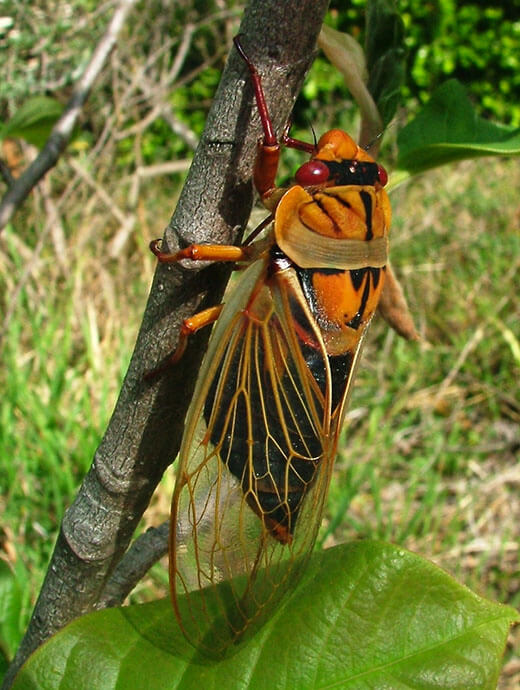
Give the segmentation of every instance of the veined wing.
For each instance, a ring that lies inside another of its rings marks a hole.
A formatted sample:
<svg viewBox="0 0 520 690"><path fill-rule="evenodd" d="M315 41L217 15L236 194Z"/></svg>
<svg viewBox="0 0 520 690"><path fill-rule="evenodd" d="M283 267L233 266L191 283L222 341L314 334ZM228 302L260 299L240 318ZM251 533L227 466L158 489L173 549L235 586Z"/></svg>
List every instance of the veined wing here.
<svg viewBox="0 0 520 690"><path fill-rule="evenodd" d="M263 620L295 580L313 546L321 519L336 448L341 414L333 414L332 405L343 397L332 390L333 385L347 387L349 375L336 382L320 331L304 297L294 268L286 267L275 270L268 256L253 263L245 272L216 323L188 415L180 456L172 509L170 576L175 612L188 639L210 652L221 652ZM353 356L349 353L349 368L353 366Z"/></svg>

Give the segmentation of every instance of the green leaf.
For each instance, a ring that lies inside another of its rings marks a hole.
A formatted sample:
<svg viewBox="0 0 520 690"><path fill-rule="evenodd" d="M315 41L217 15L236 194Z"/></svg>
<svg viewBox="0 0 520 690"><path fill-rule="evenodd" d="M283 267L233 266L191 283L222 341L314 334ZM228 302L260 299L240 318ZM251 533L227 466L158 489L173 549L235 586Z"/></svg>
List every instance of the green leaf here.
<svg viewBox="0 0 520 690"><path fill-rule="evenodd" d="M0 560L0 671L8 659L12 658L20 640L22 633L20 620L22 607L22 593L17 581L15 575L5 561Z"/></svg>
<svg viewBox="0 0 520 690"><path fill-rule="evenodd" d="M493 123L483 119L475 112L464 88L457 80L453 79L446 82L435 90L427 104L416 117L399 132L398 139L399 153L397 167L412 174L463 159L493 155L520 155L520 129Z"/></svg>
<svg viewBox="0 0 520 690"><path fill-rule="evenodd" d="M27 100L23 104L15 113L2 130L2 138L20 138L35 146L41 148L47 140L52 129L61 116L63 111L63 106L56 99L43 96L36 96Z"/></svg>
<svg viewBox="0 0 520 690"><path fill-rule="evenodd" d="M300 690L329 687L357 690L406 687L425 688L495 689L508 629L519 617L513 609L481 599L432 564L411 553L387 544L366 541L348 544L315 554L301 583L267 624L224 659L213 660L203 656L183 639L168 601L101 611L75 621L40 648L28 661L14 682L14 690L46 690L64 688L107 690L112 688L165 690L176 688L183 690L295 689Z"/></svg>
<svg viewBox="0 0 520 690"><path fill-rule="evenodd" d="M365 48L367 64L369 74L368 87L377 106L385 126L393 117L401 98L401 90L405 76L404 24L392 0L372 0L367 4L366 19L366 33Z"/></svg>

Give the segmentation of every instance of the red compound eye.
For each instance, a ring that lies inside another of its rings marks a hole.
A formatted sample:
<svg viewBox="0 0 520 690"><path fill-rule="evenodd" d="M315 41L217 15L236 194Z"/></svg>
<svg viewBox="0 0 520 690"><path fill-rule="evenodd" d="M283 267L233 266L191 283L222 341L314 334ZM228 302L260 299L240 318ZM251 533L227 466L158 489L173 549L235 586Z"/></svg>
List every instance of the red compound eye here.
<svg viewBox="0 0 520 690"><path fill-rule="evenodd" d="M383 187L387 184L388 180L388 175L384 167L379 164L378 165L378 179L380 183Z"/></svg>
<svg viewBox="0 0 520 690"><path fill-rule="evenodd" d="M321 184L328 180L330 173L329 169L326 164L319 160L310 160L302 165L295 174L295 179L301 186L309 186Z"/></svg>

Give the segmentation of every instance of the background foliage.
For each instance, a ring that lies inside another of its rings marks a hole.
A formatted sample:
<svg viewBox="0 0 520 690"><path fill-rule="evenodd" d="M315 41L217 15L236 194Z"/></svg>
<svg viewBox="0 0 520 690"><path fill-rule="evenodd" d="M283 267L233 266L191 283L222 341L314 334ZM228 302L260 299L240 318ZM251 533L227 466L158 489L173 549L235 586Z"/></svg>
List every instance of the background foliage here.
<svg viewBox="0 0 520 690"><path fill-rule="evenodd" d="M408 77L402 94L409 107L414 99L424 103L433 90L449 77L456 78L468 87L477 108L487 117L493 116L508 124L520 125L520 41L519 0L488 2L484 0L473 2L462 2L455 0L397 0L397 6L405 25ZM362 36L364 23L364 0L353 0L346 12L342 2L332 0L330 8L335 28Z"/></svg>

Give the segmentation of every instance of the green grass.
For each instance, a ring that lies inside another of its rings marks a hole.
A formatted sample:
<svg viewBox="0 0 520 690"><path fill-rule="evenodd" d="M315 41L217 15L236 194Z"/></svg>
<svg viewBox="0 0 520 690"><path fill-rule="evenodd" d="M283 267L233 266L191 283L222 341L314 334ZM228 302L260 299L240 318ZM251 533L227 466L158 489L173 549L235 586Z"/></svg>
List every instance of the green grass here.
<svg viewBox="0 0 520 690"><path fill-rule="evenodd" d="M129 271L125 260L119 261L115 276L108 278L109 261L104 255L104 237L90 244L90 255L80 254L76 235L67 240L68 261L57 262L54 246L49 242L40 254L32 253L40 230L19 225L21 229L7 228L2 237L2 257L0 265L1 320L0 423L0 553L11 565L24 595L20 632L25 628L45 572L63 515L89 466L110 415L130 356L142 306L146 298L146 279L139 281L134 268ZM126 292L119 284L115 295L114 280L125 281L125 271L131 275L136 284ZM154 264L150 258L148 278Z"/></svg>
<svg viewBox="0 0 520 690"><path fill-rule="evenodd" d="M355 538L374 537L396 542L437 561L470 587L497 600L519 606L520 469L517 458L520 451L520 297L518 291L520 240L516 205L520 178L518 162L483 160L432 173L395 192L393 199L392 262L402 282L423 341L406 343L376 317L360 370L334 473L322 540L325 545ZM3 296L2 312L10 318L3 328L0 413L0 545L24 591L23 630L42 580L63 512L73 499L111 413L139 325L154 261L145 248L148 240L158 235L170 216L167 201L157 213L152 186L143 202L149 222L141 225L141 233L120 258L110 258L106 249L113 228L71 211L66 262L59 262L55 245L49 240L37 256L31 253L41 229L20 224L8 230L1 241L0 285ZM157 493L147 521L159 521L168 514L171 476ZM138 595L140 599L166 591L165 571L158 565ZM32 268L27 279L21 278L28 265Z"/></svg>

